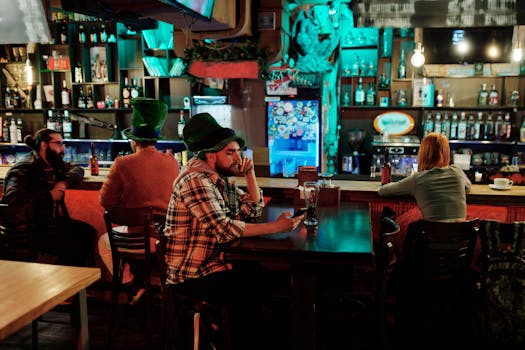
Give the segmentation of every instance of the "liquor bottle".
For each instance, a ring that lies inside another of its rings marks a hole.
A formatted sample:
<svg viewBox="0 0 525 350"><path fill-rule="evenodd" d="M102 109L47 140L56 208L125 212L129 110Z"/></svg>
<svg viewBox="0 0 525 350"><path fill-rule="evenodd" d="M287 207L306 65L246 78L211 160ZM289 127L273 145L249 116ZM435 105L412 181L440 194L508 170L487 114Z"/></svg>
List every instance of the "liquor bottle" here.
<svg viewBox="0 0 525 350"><path fill-rule="evenodd" d="M367 90L365 99L367 107L368 106L374 106L375 104L375 100L376 92L375 90L372 82L369 82L369 85L368 90Z"/></svg>
<svg viewBox="0 0 525 350"><path fill-rule="evenodd" d="M520 142L525 142L525 118L524 116L520 130Z"/></svg>
<svg viewBox="0 0 525 350"><path fill-rule="evenodd" d="M75 83L81 83L83 82L83 78L82 69L80 62L77 62L77 65L75 66L74 73L75 79Z"/></svg>
<svg viewBox="0 0 525 350"><path fill-rule="evenodd" d="M4 104L6 109L13 109L14 107L14 96L10 88L8 87L7 86L5 95Z"/></svg>
<svg viewBox="0 0 525 350"><path fill-rule="evenodd" d="M505 115L503 123L503 134L502 141L509 141L511 140L512 130L512 124L510 121L510 114L507 112Z"/></svg>
<svg viewBox="0 0 525 350"><path fill-rule="evenodd" d="M12 113L8 112L7 112L4 119L3 124L2 132L3 136L3 142L7 142L6 143L10 142L9 122L8 119L9 116L12 116Z"/></svg>
<svg viewBox="0 0 525 350"><path fill-rule="evenodd" d="M17 130L16 122L14 118L11 118L10 122L9 131L9 135L10 141L13 145L14 144L18 143Z"/></svg>
<svg viewBox="0 0 525 350"><path fill-rule="evenodd" d="M434 132L438 133L442 133L442 120L441 113L438 111L437 110L435 117L434 128Z"/></svg>
<svg viewBox="0 0 525 350"><path fill-rule="evenodd" d="M496 141L501 141L503 137L504 133L503 126L503 116L499 113L496 120L494 130L494 137Z"/></svg>
<svg viewBox="0 0 525 350"><path fill-rule="evenodd" d="M23 123L22 118L17 118L16 122L17 134L17 141L18 143L22 143L23 139L22 137Z"/></svg>
<svg viewBox="0 0 525 350"><path fill-rule="evenodd" d="M403 79L406 78L406 70L405 57L405 53L403 49L402 49L400 53L400 60L398 68L398 77L399 79Z"/></svg>
<svg viewBox="0 0 525 350"><path fill-rule="evenodd" d="M48 129L55 130L55 120L54 115L52 109L48 110L48 116L46 126Z"/></svg>
<svg viewBox="0 0 525 350"><path fill-rule="evenodd" d="M445 111L442 124L441 133L446 137L449 139L450 139L451 124L448 112Z"/></svg>
<svg viewBox="0 0 525 350"><path fill-rule="evenodd" d="M59 39L61 44L67 44L68 42L68 28L67 24L63 24L60 29Z"/></svg>
<svg viewBox="0 0 525 350"><path fill-rule="evenodd" d="M19 89L15 87L13 94L13 105L15 109L19 109L22 108L22 100L20 94L18 90Z"/></svg>
<svg viewBox="0 0 525 350"><path fill-rule="evenodd" d="M450 137L449 139L453 140L457 140L458 138L458 120L457 113L455 112L453 112L452 119L450 125Z"/></svg>
<svg viewBox="0 0 525 350"><path fill-rule="evenodd" d="M358 84L355 91L354 96L355 105L360 106L364 105L365 99L365 92L363 88L362 82L362 78L360 77L358 81Z"/></svg>
<svg viewBox="0 0 525 350"><path fill-rule="evenodd" d="M132 84L130 94L131 98L134 98L139 97L139 92L137 82L137 78L133 77L135 78L132 78Z"/></svg>
<svg viewBox="0 0 525 350"><path fill-rule="evenodd" d="M183 140L183 130L185 126L184 111L185 110L180 110L179 115L178 130L178 134L181 140L182 138Z"/></svg>
<svg viewBox="0 0 525 350"><path fill-rule="evenodd" d="M488 103L488 94L486 82L481 85L481 90L479 91L478 98L478 106L486 106Z"/></svg>
<svg viewBox="0 0 525 350"><path fill-rule="evenodd" d="M66 80L63 80L63 87L61 93L61 99L62 107L65 108L71 108L71 104L70 95L69 89L67 87Z"/></svg>
<svg viewBox="0 0 525 350"><path fill-rule="evenodd" d="M496 85L494 84L492 84L492 86L491 90L488 95L488 104L492 106L496 106L499 105L499 94L497 90L496 89Z"/></svg>
<svg viewBox="0 0 525 350"><path fill-rule="evenodd" d="M80 88L80 91L78 100L77 105L79 109L83 109L87 108L86 101L86 97L83 88Z"/></svg>
<svg viewBox="0 0 525 350"><path fill-rule="evenodd" d="M130 108L130 103L131 89L129 85L129 82L128 77L125 77L124 81L124 85L122 90L122 94L123 108Z"/></svg>
<svg viewBox="0 0 525 350"><path fill-rule="evenodd" d="M107 34L104 23L103 25L102 23L101 27L100 38L100 42L102 43L106 43L107 41Z"/></svg>
<svg viewBox="0 0 525 350"><path fill-rule="evenodd" d="M387 184L391 182L391 166L390 161L389 150L387 146L385 149L384 161L381 170L381 184L383 185Z"/></svg>
<svg viewBox="0 0 525 350"><path fill-rule="evenodd" d="M86 108L88 109L92 109L95 107L94 102L93 95L91 87L88 87L88 92L86 98Z"/></svg>
<svg viewBox="0 0 525 350"><path fill-rule="evenodd" d="M93 141L91 144L90 167L90 174L94 176L99 175L99 164L97 155L95 151L95 147Z"/></svg>
<svg viewBox="0 0 525 350"><path fill-rule="evenodd" d="M90 39L91 43L97 43L98 41L98 39L97 30L95 26L93 26L90 35Z"/></svg>
<svg viewBox="0 0 525 350"><path fill-rule="evenodd" d="M484 136L485 130L485 124L483 118L483 114L482 112L478 112L477 118L475 126L475 140L482 140Z"/></svg>
<svg viewBox="0 0 525 350"><path fill-rule="evenodd" d="M494 140L494 122L492 118L492 114L490 112L487 117L487 119L485 125L484 140L490 141Z"/></svg>
<svg viewBox="0 0 525 350"><path fill-rule="evenodd" d="M80 44L84 44L86 40L86 38L84 30L84 27L81 23L79 26L79 35L78 40Z"/></svg>
<svg viewBox="0 0 525 350"><path fill-rule="evenodd" d="M458 123L458 139L461 140L466 140L467 132L467 120L465 112L461 112L460 117L460 119Z"/></svg>
<svg viewBox="0 0 525 350"><path fill-rule="evenodd" d="M427 113L427 117L426 117L423 129L423 135L424 137L428 135L430 133L434 131L434 122L432 117L432 113L430 111Z"/></svg>
<svg viewBox="0 0 525 350"><path fill-rule="evenodd" d="M34 108L37 109L42 109L42 92L41 85L39 84L37 84L36 89L36 97L34 103Z"/></svg>
<svg viewBox="0 0 525 350"><path fill-rule="evenodd" d="M62 122L63 118L60 112L61 111L57 111L55 115L55 129L53 129L62 135L63 129L63 127Z"/></svg>
<svg viewBox="0 0 525 350"><path fill-rule="evenodd" d="M72 124L71 119L69 114L69 110L64 110L64 117L62 121L62 127L64 138L65 139L71 139L72 135Z"/></svg>
<svg viewBox="0 0 525 350"><path fill-rule="evenodd" d="M474 115L471 113L470 112L466 125L466 140L473 140L475 131L474 130L475 126L475 122Z"/></svg>
<svg viewBox="0 0 525 350"><path fill-rule="evenodd" d="M439 107L443 107L443 103L444 99L443 91L442 89L438 89L438 92L436 98L436 106Z"/></svg>

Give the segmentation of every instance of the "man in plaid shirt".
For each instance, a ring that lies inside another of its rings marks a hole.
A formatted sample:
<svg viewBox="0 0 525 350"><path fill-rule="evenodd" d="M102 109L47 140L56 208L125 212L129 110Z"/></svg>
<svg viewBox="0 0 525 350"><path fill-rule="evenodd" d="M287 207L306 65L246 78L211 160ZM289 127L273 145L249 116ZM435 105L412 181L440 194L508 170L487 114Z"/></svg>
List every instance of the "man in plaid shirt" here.
<svg viewBox="0 0 525 350"><path fill-rule="evenodd" d="M251 274L239 276L229 263L224 261L222 248L223 244L238 238L293 231L302 221L302 217L291 218L291 212L284 212L275 221L266 223L246 223L242 219L260 216L264 204L261 190L257 184L252 160L242 157L241 149L246 143L231 129L221 127L209 113L201 113L192 117L183 130L185 146L196 155L188 162L186 170L181 173L175 181L172 195L168 208L164 233L167 239L166 261L168 266L168 274L167 283L177 285L178 290L184 290L207 301L223 303L241 308L246 313L246 303L258 299L254 294L255 281L247 281ZM228 181L228 176L245 176L247 184L247 193Z"/></svg>

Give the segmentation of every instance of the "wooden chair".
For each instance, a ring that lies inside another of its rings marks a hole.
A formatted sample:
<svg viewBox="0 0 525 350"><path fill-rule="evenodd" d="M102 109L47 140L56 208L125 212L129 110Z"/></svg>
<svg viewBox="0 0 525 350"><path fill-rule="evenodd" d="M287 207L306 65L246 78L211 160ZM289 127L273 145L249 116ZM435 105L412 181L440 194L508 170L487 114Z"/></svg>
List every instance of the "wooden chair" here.
<svg viewBox="0 0 525 350"><path fill-rule="evenodd" d="M168 266L166 262L166 247L167 239L163 232L165 226L161 223L157 228L158 239L156 243L156 247L157 259L160 271L162 299L161 326L161 337L164 350L171 350L178 348L198 350L202 348L206 348L206 344L201 345L203 339L200 333L202 327L201 320L201 312L211 306L202 300L199 300L190 295L177 285L169 285L166 283ZM225 350L231 349L230 330L230 325L228 319L228 312L226 306L220 306L221 322L222 343L213 345L218 349ZM189 317L192 317L192 324L188 325ZM191 345L187 341L191 335Z"/></svg>
<svg viewBox="0 0 525 350"><path fill-rule="evenodd" d="M397 304L396 321L400 338L405 340L424 341L438 344L441 340L456 336L463 341L468 335L471 318L472 307L471 303L475 290L475 281L474 274L470 268L478 231L479 219L474 219L469 221L449 223L420 220L409 225L403 251L407 261L396 266L396 300Z"/></svg>
<svg viewBox="0 0 525 350"><path fill-rule="evenodd" d="M113 266L112 289L107 342L109 348L111 348L111 344L113 332L122 284L123 271L126 263L140 263L144 264L144 276L134 276L134 278L142 278L144 283L146 305L145 309L146 317L146 323L151 340L153 330L151 313L152 309L152 264L151 266L152 256L150 250L150 237L153 230L153 210L150 206L145 208L115 208L107 209L104 213L104 218L112 253Z"/></svg>

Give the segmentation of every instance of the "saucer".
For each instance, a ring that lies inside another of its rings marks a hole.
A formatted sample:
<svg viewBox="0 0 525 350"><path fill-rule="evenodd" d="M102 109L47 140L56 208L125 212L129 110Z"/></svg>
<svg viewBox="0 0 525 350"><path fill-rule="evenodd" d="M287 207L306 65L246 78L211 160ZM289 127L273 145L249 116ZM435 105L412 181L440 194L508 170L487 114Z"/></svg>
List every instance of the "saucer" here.
<svg viewBox="0 0 525 350"><path fill-rule="evenodd" d="M512 187L512 185L505 187L501 187L497 186L494 184L489 184L489 186L491 189L503 191L510 190Z"/></svg>

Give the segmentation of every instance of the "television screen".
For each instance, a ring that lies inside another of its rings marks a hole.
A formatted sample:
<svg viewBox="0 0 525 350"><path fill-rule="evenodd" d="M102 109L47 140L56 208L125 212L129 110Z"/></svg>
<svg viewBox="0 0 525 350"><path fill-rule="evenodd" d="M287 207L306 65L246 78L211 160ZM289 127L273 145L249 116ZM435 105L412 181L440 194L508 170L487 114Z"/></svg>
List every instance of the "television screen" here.
<svg viewBox="0 0 525 350"><path fill-rule="evenodd" d="M214 6L215 0L160 0L167 4L177 8L188 14L204 20L211 20L213 13Z"/></svg>
<svg viewBox="0 0 525 350"><path fill-rule="evenodd" d="M423 39L424 53L427 64L471 64L476 62L491 63L510 63L511 59L513 32L512 26L492 28L494 27L472 28L425 28L423 31ZM495 44L496 50L491 55L489 48Z"/></svg>

